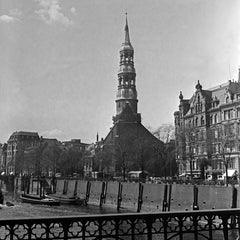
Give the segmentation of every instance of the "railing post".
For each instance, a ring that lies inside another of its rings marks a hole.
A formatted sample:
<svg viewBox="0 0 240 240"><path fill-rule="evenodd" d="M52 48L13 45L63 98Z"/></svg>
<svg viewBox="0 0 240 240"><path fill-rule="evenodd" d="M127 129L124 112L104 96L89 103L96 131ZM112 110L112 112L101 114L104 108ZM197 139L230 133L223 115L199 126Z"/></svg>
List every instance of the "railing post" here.
<svg viewBox="0 0 240 240"><path fill-rule="evenodd" d="M222 218L223 230L224 240L228 240L228 220L226 215L223 217Z"/></svg>
<svg viewBox="0 0 240 240"><path fill-rule="evenodd" d="M146 218L147 224L147 238L148 240L152 240L152 224L153 220L150 218Z"/></svg>

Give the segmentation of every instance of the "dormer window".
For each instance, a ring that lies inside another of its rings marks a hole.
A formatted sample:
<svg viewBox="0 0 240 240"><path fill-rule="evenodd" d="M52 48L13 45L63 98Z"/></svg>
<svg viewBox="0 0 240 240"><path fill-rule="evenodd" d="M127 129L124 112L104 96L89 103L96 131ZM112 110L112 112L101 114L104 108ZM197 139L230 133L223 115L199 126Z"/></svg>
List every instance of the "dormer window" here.
<svg viewBox="0 0 240 240"><path fill-rule="evenodd" d="M229 101L229 96L227 96L225 100L226 103L230 102Z"/></svg>

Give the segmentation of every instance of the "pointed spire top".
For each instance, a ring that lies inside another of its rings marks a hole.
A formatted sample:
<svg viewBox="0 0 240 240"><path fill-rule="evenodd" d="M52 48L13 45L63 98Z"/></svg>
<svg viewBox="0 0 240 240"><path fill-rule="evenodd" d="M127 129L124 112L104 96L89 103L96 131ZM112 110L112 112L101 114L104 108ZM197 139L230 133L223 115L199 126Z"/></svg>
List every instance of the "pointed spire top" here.
<svg viewBox="0 0 240 240"><path fill-rule="evenodd" d="M126 18L125 33L125 43L130 43L129 29L128 26L127 13L127 9L125 15L126 13Z"/></svg>

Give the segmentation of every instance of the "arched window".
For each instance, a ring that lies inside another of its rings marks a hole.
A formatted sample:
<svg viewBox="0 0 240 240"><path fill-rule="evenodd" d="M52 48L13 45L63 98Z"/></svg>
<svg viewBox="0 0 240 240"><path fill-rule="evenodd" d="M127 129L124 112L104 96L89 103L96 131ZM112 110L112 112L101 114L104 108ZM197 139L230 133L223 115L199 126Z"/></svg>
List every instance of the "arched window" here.
<svg viewBox="0 0 240 240"><path fill-rule="evenodd" d="M195 126L198 126L198 118L196 118L195 121Z"/></svg>

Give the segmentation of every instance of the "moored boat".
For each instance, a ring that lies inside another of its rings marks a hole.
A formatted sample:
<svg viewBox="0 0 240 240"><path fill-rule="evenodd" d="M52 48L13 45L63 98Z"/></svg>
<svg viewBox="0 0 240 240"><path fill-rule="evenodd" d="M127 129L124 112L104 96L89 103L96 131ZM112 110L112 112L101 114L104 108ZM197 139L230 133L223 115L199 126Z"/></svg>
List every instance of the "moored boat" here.
<svg viewBox="0 0 240 240"><path fill-rule="evenodd" d="M37 204L46 205L55 206L60 205L60 201L57 200L52 198L45 197L41 197L37 195L31 194L22 194L20 197L21 201L25 203Z"/></svg>
<svg viewBox="0 0 240 240"><path fill-rule="evenodd" d="M60 195L53 194L49 195L46 195L47 198L51 198L58 201L62 204L66 204L81 205L85 205L86 203L85 199L81 199L80 197L76 196L70 196L70 197L66 195Z"/></svg>

